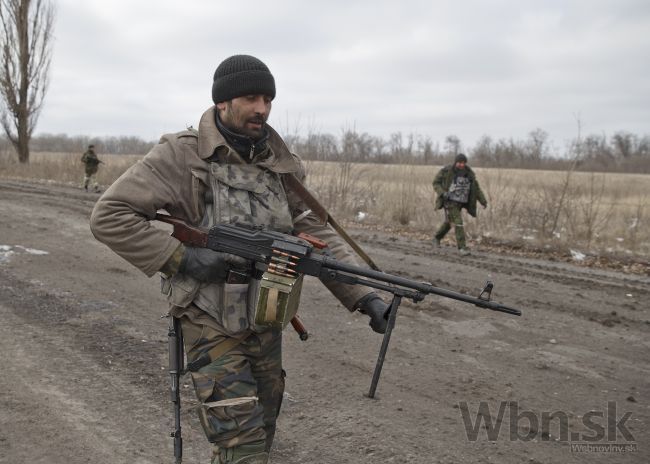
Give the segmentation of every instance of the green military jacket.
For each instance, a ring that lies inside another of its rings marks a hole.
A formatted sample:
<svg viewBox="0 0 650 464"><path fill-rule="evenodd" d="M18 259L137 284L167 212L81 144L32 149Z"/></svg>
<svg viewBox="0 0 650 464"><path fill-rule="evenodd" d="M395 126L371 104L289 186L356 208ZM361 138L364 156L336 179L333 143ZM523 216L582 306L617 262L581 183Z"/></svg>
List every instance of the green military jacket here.
<svg viewBox="0 0 650 464"><path fill-rule="evenodd" d="M436 210L444 207L444 201L443 194L448 191L453 181L455 173L454 170L454 165L449 165L442 168L437 174L433 181L433 187L437 195L435 206ZM476 205L477 201L486 206L487 202L474 172L469 166L465 166L471 182L468 202L461 207L466 209L471 216L476 217L477 210Z"/></svg>
<svg viewBox="0 0 650 464"><path fill-rule="evenodd" d="M85 170L87 174L93 174L97 172L100 161L96 154L93 150L88 150L82 155L81 160L85 165Z"/></svg>

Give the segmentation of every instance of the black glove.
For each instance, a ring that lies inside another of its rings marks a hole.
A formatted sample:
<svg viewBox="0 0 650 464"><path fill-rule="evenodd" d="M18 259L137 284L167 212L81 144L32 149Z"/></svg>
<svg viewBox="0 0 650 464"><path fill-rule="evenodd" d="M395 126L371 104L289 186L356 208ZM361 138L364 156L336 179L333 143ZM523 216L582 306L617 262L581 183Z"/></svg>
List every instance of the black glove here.
<svg viewBox="0 0 650 464"><path fill-rule="evenodd" d="M179 272L190 276L202 282L222 282L226 280L228 273L231 269L236 269L242 271L248 270L251 266L251 262L246 259L232 254L217 252L207 248L193 247L186 247L179 268Z"/></svg>
<svg viewBox="0 0 650 464"><path fill-rule="evenodd" d="M389 305L384 302L378 294L372 292L362 298L353 306L363 314L370 316L370 322L369 324L373 331L382 334L386 331L389 312Z"/></svg>

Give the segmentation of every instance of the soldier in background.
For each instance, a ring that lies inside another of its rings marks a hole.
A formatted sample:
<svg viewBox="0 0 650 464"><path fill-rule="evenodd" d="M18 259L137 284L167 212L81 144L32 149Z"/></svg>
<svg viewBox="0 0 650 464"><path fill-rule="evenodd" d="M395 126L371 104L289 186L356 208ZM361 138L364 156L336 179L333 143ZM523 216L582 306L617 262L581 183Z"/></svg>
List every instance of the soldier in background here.
<svg viewBox="0 0 650 464"><path fill-rule="evenodd" d="M284 233L305 232L324 240L339 261L357 264L350 249L331 227L321 223L287 182L288 175L305 178L303 162L288 149L281 137L266 123L276 92L274 78L266 65L256 57L235 54L217 66L212 85L212 106L202 115L198 128L165 135L151 151L109 187L96 204L91 217L91 229L95 237L150 277L159 271L163 276L162 289L170 304L170 314L180 319L187 360L191 363L217 346L235 346L191 374L199 405L198 411L202 426L213 447L213 464L267 464L284 389L285 376L281 359L282 332L279 328L259 327L250 322L250 291L256 292L254 280L232 283L230 275L253 265L242 257L184 245L166 231L148 223L161 208L191 224L209 227L224 223L243 223ZM326 286L347 309L369 315L372 330L382 333L386 330L388 305L368 287L329 282ZM308 462L319 462L314 455Z"/></svg>
<svg viewBox="0 0 650 464"><path fill-rule="evenodd" d="M474 172L467 164L468 158L461 153L455 157L454 164L443 167L436 176L433 182L433 187L437 195L435 206L437 210L444 208L445 214L445 220L440 226L433 239L434 246L439 247L442 239L454 225L457 246L461 255L468 255L469 251L466 246L466 241L462 216L462 208L466 209L471 216L476 217L477 211L476 206L477 200L486 209L487 202Z"/></svg>
<svg viewBox="0 0 650 464"><path fill-rule="evenodd" d="M83 182L83 186L86 191L88 191L89 184L92 183L93 189L95 192L99 192L99 186L97 182L97 175L98 167L101 162L94 151L94 145L91 144L81 158L81 162L85 164L85 173Z"/></svg>

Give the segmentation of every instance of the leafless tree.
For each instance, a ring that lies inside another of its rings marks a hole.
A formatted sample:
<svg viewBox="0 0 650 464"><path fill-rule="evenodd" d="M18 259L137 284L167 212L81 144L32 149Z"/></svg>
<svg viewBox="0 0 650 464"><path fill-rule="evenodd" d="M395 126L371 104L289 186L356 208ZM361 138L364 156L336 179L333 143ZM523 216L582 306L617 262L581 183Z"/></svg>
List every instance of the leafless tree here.
<svg viewBox="0 0 650 464"><path fill-rule="evenodd" d="M453 134L449 135L445 138L445 150L449 155L454 156L458 155L461 151L462 144L460 138Z"/></svg>
<svg viewBox="0 0 650 464"><path fill-rule="evenodd" d="M548 133L540 128L537 128L529 133L529 137L527 145L527 158L531 165L530 167L539 168L546 153L547 149Z"/></svg>
<svg viewBox="0 0 650 464"><path fill-rule="evenodd" d="M2 98L2 105L0 109L0 122L8 138L16 150L21 163L29 163L29 142L36 125L47 89L52 47L52 33L54 18L54 10L48 0L0 0L0 18L2 22L2 29L0 33L0 44L2 60L0 71L0 94Z"/></svg>

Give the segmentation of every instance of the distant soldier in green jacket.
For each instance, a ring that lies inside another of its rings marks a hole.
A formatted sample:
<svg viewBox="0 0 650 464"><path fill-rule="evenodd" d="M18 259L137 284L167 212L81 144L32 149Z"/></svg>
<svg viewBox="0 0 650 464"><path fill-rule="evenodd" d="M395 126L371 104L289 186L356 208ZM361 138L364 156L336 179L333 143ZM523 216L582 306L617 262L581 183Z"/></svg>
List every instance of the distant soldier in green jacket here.
<svg viewBox="0 0 650 464"><path fill-rule="evenodd" d="M92 182L94 191L99 193L99 186L97 182L97 175L98 167L101 162L94 151L94 145L91 144L81 158L81 162L85 164L85 172L83 184L84 189L88 192L88 185Z"/></svg>
<svg viewBox="0 0 650 464"><path fill-rule="evenodd" d="M466 242L462 216L461 212L464 207L472 217L476 217L477 210L476 206L477 200L486 209L487 202L474 172L467 164L468 158L461 153L455 157L454 164L443 167L436 176L433 182L433 187L437 195L435 206L437 210L444 208L445 212L445 220L436 233L433 240L434 245L439 247L441 240L454 225L457 245L461 255L468 255L469 251L466 247Z"/></svg>

